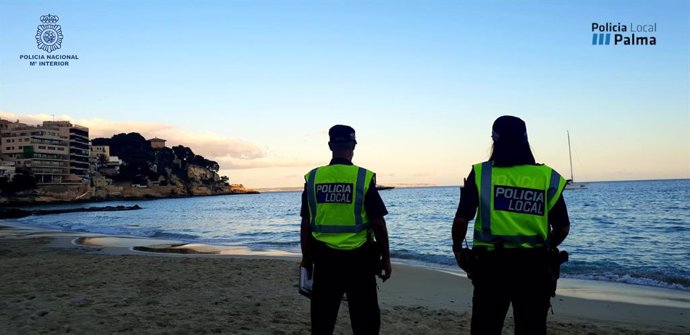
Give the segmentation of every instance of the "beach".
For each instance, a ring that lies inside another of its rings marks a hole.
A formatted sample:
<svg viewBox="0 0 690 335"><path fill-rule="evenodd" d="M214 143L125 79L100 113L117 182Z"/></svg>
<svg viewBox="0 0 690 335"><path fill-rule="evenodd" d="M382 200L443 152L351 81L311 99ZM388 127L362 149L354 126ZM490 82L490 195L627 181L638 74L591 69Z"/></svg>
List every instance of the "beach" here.
<svg viewBox="0 0 690 335"><path fill-rule="evenodd" d="M170 253L141 252L130 250L135 245L157 243L164 245L170 241L98 237L92 241L77 238L95 235L8 227L0 230L0 334L309 334L309 300L298 294L297 283L299 258L287 255L258 254L246 255L239 251L221 255L212 248L169 246L187 251ZM688 292L626 285L608 286L571 280L563 283L552 302L554 314L549 314L548 327L551 334L690 334ZM379 285L382 325L381 334L469 334L472 286L468 279L457 274L395 263L391 280ZM335 334L350 334L347 306L342 303ZM511 311L504 326L504 334L513 334ZM194 251L210 252L210 254L190 254Z"/></svg>

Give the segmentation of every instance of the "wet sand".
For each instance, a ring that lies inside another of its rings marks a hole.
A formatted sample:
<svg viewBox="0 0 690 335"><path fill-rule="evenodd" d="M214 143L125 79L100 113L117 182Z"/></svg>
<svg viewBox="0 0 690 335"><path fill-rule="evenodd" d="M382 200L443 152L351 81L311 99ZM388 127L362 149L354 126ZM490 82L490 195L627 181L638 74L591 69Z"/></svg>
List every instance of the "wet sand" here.
<svg viewBox="0 0 690 335"><path fill-rule="evenodd" d="M219 251L217 247L197 245L181 245L168 241L105 237L73 243L80 235L3 227L0 232L0 334L13 334L309 334L309 301L297 293L298 259L293 256L268 252L258 255L241 248ZM555 314L549 316L548 326L551 334L690 334L690 294L686 292L607 283L563 280L553 301ZM379 295L382 312L382 334L469 334L472 286L466 278L456 274L395 263L392 279L380 285ZM347 307L343 302L335 334L350 334ZM183 252L136 252L131 247L152 245L160 249L190 249ZM512 317L506 317L505 334L512 334Z"/></svg>

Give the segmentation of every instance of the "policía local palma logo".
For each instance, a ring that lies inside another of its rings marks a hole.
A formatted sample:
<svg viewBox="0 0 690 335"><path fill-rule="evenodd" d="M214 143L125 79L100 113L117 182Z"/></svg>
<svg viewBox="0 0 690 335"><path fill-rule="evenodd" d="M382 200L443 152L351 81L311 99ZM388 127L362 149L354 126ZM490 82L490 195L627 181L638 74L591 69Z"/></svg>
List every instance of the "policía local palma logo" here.
<svg viewBox="0 0 690 335"><path fill-rule="evenodd" d="M610 22L601 23L593 22L591 26L592 38L592 45L637 46L653 46L657 44L656 34L657 30L657 22L640 24L632 23L626 25L619 22L615 24Z"/></svg>
<svg viewBox="0 0 690 335"><path fill-rule="evenodd" d="M61 48L61 44L63 37L61 26L56 24L59 20L59 16L49 14L41 16L40 21L44 24L38 25L37 32L35 36L38 48L49 53L53 51Z"/></svg>

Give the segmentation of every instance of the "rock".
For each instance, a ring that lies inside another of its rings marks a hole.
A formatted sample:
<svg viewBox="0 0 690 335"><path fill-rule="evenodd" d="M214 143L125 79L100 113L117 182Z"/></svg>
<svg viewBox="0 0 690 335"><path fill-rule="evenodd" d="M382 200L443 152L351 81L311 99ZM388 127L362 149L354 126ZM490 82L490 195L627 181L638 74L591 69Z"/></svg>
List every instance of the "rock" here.
<svg viewBox="0 0 690 335"><path fill-rule="evenodd" d="M98 207L76 208L67 209L45 210L33 210L29 211L25 210L12 208L0 209L0 219L13 218L18 218L25 217L31 215L46 215L79 212L115 211L134 210L142 209L139 205L129 206L120 206L122 205L114 207L112 206Z"/></svg>

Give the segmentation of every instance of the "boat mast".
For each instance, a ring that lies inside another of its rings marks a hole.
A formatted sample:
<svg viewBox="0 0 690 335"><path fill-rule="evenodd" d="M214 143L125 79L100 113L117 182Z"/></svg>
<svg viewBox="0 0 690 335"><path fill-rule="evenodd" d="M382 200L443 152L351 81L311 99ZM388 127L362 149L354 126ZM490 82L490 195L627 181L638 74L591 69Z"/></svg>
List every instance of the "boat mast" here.
<svg viewBox="0 0 690 335"><path fill-rule="evenodd" d="M572 161L571 146L570 142L569 131L567 131L568 144L569 150L569 154L570 168L571 176L570 180L574 182L573 173Z"/></svg>

